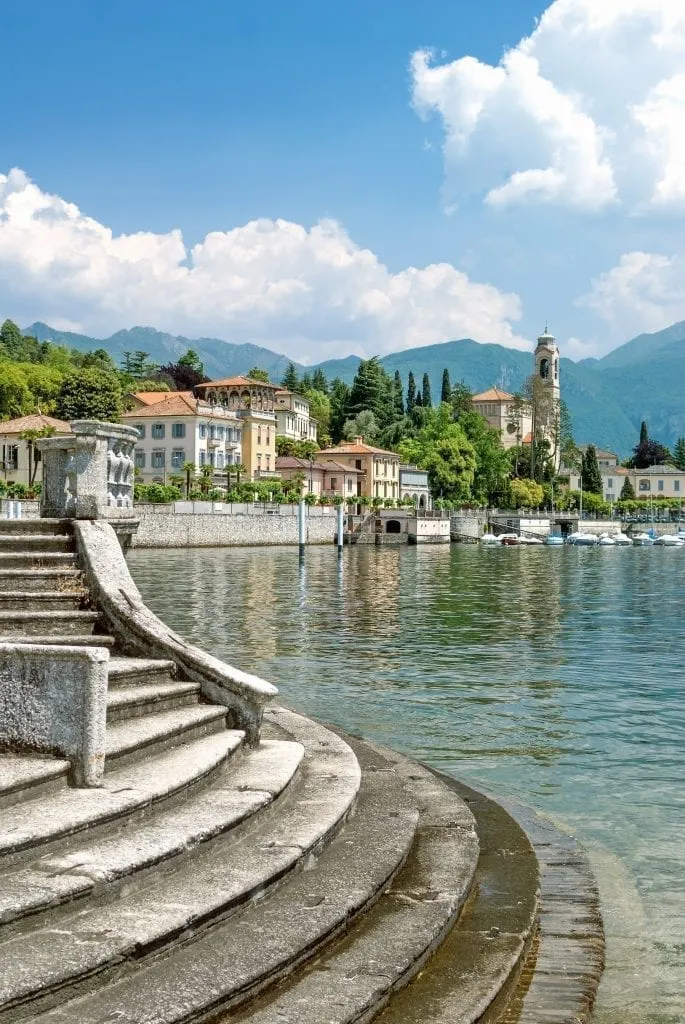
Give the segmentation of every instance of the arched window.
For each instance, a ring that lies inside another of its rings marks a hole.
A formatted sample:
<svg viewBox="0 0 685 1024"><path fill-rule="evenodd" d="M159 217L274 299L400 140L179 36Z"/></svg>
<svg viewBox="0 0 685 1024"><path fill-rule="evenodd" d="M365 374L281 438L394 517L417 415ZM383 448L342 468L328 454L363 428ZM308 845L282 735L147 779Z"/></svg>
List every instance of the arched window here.
<svg viewBox="0 0 685 1024"><path fill-rule="evenodd" d="M549 377L550 367L548 358L543 358L540 362L539 370L540 376L543 380L547 380Z"/></svg>

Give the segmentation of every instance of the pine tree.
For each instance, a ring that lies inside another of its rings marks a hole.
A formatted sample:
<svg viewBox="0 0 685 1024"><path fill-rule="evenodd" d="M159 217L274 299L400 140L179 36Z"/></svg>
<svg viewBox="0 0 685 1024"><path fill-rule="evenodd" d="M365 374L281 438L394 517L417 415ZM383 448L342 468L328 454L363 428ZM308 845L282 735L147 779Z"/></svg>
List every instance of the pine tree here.
<svg viewBox="0 0 685 1024"><path fill-rule="evenodd" d="M312 389L312 382L311 377L306 371L300 383L299 387L299 391L303 393Z"/></svg>
<svg viewBox="0 0 685 1024"><path fill-rule="evenodd" d="M450 404L452 396L450 377L448 369L444 368L442 377L441 398L441 403L445 403Z"/></svg>
<svg viewBox="0 0 685 1024"><path fill-rule="evenodd" d="M312 376L312 388L325 394L328 394L328 382L322 370L317 367Z"/></svg>
<svg viewBox="0 0 685 1024"><path fill-rule="evenodd" d="M300 386L300 383L294 363L290 362L282 379L281 386L285 389L297 392Z"/></svg>
<svg viewBox="0 0 685 1024"><path fill-rule="evenodd" d="M423 405L422 392L418 391L415 398L414 404L414 408L421 408Z"/></svg>
<svg viewBox="0 0 685 1024"><path fill-rule="evenodd" d="M416 403L416 385L414 375L412 371L409 371L408 378L406 410L407 414L411 413Z"/></svg>
<svg viewBox="0 0 685 1024"><path fill-rule="evenodd" d="M636 496L634 489L629 477L626 477L621 491L619 496L620 500L635 500Z"/></svg>
<svg viewBox="0 0 685 1024"><path fill-rule="evenodd" d="M583 455L581 473L582 485L585 492L601 495L603 494L603 484L595 447L592 445L588 445Z"/></svg>
<svg viewBox="0 0 685 1024"><path fill-rule="evenodd" d="M424 372L422 382L422 404L424 408L432 408L431 388L429 374Z"/></svg>
<svg viewBox="0 0 685 1024"><path fill-rule="evenodd" d="M394 374L393 383L394 409L396 417L399 419L404 416L404 410L403 387L401 377L399 370L396 370Z"/></svg>
<svg viewBox="0 0 685 1024"><path fill-rule="evenodd" d="M679 469L685 471L685 436L680 436L677 440L673 449L672 457L674 465Z"/></svg>
<svg viewBox="0 0 685 1024"><path fill-rule="evenodd" d="M648 427L646 421L642 421L641 424L640 431L639 444L643 444L649 440L648 431Z"/></svg>
<svg viewBox="0 0 685 1024"><path fill-rule="evenodd" d="M347 407L349 402L350 392L349 386L337 377L331 382L330 389L330 419L329 428L331 437L334 443L338 443L342 437L344 425L347 417Z"/></svg>

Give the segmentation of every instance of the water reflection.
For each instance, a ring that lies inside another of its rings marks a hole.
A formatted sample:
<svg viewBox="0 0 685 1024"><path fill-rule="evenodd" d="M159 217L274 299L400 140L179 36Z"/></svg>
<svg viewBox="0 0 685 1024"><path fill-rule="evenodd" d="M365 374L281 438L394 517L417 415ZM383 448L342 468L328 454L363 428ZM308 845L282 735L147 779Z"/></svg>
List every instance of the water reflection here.
<svg viewBox="0 0 685 1024"><path fill-rule="evenodd" d="M149 602L172 626L229 661L277 682L286 700L310 713L403 750L497 791L513 795L572 826L591 849L600 879L610 936L609 963L597 1018L603 1024L621 1021L668 1024L685 1020L685 972L683 966L685 835L683 670L685 666L681 612L685 559L679 551L638 549L485 549L455 546L416 550L357 548L345 552L341 560L331 548L309 549L301 567L295 549L238 549L150 552L134 551L129 558L132 572Z"/></svg>

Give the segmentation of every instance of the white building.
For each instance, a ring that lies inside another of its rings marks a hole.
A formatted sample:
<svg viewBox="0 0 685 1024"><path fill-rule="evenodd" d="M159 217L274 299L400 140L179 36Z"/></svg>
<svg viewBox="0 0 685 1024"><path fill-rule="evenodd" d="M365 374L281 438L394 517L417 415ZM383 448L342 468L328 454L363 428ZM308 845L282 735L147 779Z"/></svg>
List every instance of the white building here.
<svg viewBox="0 0 685 1024"><path fill-rule="evenodd" d="M171 475L182 475L184 463L189 462L199 468L209 464L219 473L224 473L228 467L242 463L242 425L235 411L195 398L191 392L140 392L133 395L137 408L122 415L123 422L138 429L140 438L135 447L135 463L139 478L145 483L166 483Z"/></svg>
<svg viewBox="0 0 685 1024"><path fill-rule="evenodd" d="M598 449L597 454L602 480L604 500L613 504L619 500L626 479L630 480L637 499L656 498L685 499L685 471L666 465L654 466L644 469L628 469L618 465L618 458L615 454ZM569 485L572 490L580 490L580 473L572 470L569 474Z"/></svg>
<svg viewBox="0 0 685 1024"><path fill-rule="evenodd" d="M399 499L411 498L418 508L424 508L428 509L432 507L431 495L427 471L412 465L401 464L399 472Z"/></svg>
<svg viewBox="0 0 685 1024"><path fill-rule="evenodd" d="M307 399L300 395L286 389L279 389L275 396L275 410L277 422L277 435L298 441L317 441L317 425L315 420L310 417L310 405Z"/></svg>

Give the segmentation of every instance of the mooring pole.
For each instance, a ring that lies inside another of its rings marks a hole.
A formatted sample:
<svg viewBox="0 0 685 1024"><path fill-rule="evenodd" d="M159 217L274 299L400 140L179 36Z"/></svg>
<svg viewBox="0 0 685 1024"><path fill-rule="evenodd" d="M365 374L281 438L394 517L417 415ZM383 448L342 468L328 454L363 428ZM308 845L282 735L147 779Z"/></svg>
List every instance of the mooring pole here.
<svg viewBox="0 0 685 1024"><path fill-rule="evenodd" d="M344 532L344 509L342 504L337 507L337 545L338 555L341 555L343 550Z"/></svg>
<svg viewBox="0 0 685 1024"><path fill-rule="evenodd" d="M304 499L301 499L299 503L298 520L299 552L299 556L301 560L304 558L305 550L306 533L305 524L305 510L306 508Z"/></svg>

